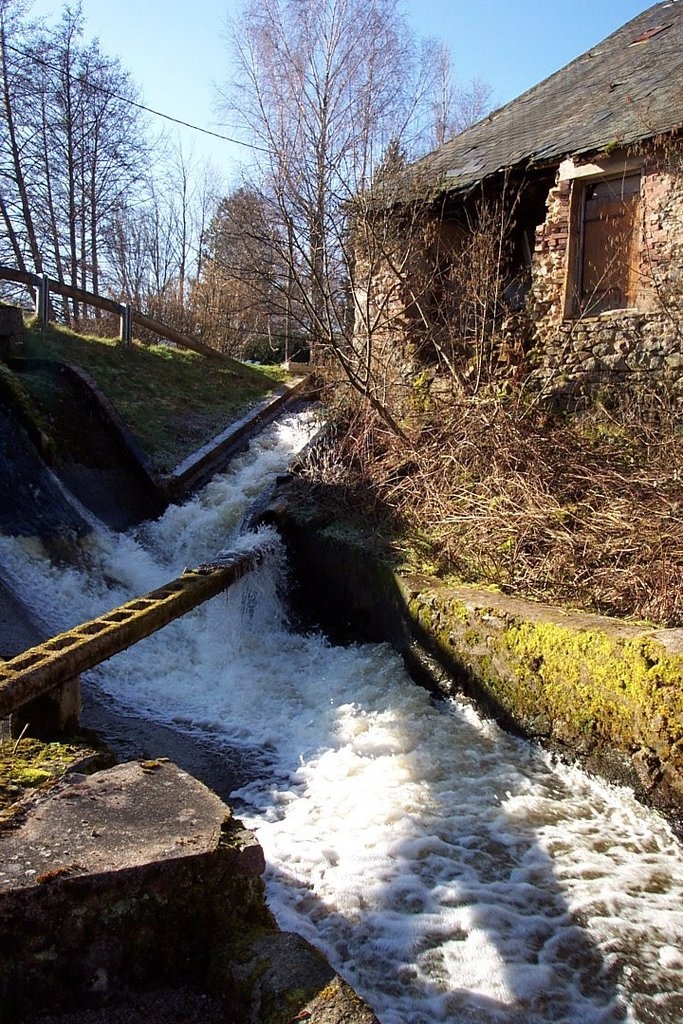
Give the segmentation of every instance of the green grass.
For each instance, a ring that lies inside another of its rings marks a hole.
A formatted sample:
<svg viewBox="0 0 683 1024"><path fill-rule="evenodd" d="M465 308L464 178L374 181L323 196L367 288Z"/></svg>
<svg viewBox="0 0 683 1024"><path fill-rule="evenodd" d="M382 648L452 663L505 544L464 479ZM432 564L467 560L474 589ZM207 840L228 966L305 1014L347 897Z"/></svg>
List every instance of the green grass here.
<svg viewBox="0 0 683 1024"><path fill-rule="evenodd" d="M162 472L170 470L274 390L289 376L278 367L249 366L222 355L211 358L190 351L161 344L145 345L135 342L128 346L110 339L79 335L67 329L51 325L42 330L36 324L28 324L25 335L25 357L57 360L79 366L88 373L113 404L157 469Z"/></svg>

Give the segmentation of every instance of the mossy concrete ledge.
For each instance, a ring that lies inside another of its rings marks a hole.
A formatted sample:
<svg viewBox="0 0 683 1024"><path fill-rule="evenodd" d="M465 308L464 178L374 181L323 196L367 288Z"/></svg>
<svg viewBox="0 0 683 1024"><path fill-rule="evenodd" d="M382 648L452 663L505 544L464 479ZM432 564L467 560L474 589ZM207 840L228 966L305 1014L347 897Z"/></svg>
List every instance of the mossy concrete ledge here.
<svg viewBox="0 0 683 1024"><path fill-rule="evenodd" d="M121 1004L131 1007L124 1019L138 1023L135 994L186 987L205 992L224 1007L217 1019L237 1024L284 1024L335 985L334 1013L329 1024L343 1020L353 1024L377 1024L373 1014L360 1000L357 1016L342 1016L355 997L322 956L300 938L279 932L265 902L262 875L265 865L261 846L212 791L167 760L123 763L95 774L65 776L52 790L36 794L0 835L0 1020L5 1024L43 1019L90 1021L88 1014L102 1011L119 1020ZM282 963L286 955L294 972L273 976L272 958Z"/></svg>
<svg viewBox="0 0 683 1024"><path fill-rule="evenodd" d="M631 786L641 798L664 811L679 828L683 813L683 631L652 628L506 596L494 590L442 585L428 577L395 575L368 547L339 526L305 523L281 507L278 520L289 545L301 591L319 623L338 637L341 623L347 638L388 641L402 651L410 668L431 685L448 694L464 692L507 728L539 741L611 779Z"/></svg>

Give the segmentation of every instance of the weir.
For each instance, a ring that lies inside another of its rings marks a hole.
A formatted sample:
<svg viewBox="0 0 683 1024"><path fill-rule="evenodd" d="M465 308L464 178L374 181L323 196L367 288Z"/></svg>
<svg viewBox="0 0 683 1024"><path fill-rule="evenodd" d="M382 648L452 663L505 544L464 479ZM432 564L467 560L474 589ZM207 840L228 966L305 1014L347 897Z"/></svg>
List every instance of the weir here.
<svg viewBox="0 0 683 1024"><path fill-rule="evenodd" d="M263 560L263 548L256 548L250 551L226 553L216 560L185 571L181 576L167 584L52 638L0 664L0 717L6 717L55 688L69 683L82 673L136 643L224 590L258 565ZM72 701L72 695L70 691L65 699Z"/></svg>
<svg viewBox="0 0 683 1024"><path fill-rule="evenodd" d="M115 728L127 729L131 715L185 735L225 765L245 766L223 793L264 851L269 908L284 931L297 933L321 950L385 1024L479 1021L483 1024L680 1024L683 987L683 855L667 823L632 797L500 730L459 696L441 702L408 678L400 655L384 645L336 646L319 633L290 629L291 609L281 601L288 570L277 551L277 536L263 532L254 542L264 550L264 568L219 607L210 602L99 668L87 688L125 716ZM169 566L198 565L236 542L249 509L311 435L294 416L260 435L228 471L142 529L116 538L99 531L90 539L86 564L57 566L17 538L0 537L0 565L14 589L57 633L73 621L107 622L116 612L94 619L106 607L143 613L141 594L176 574ZM89 810L77 814L68 843L58 844L48 821L34 847L36 865L7 859L8 888L34 889L39 907L50 892L69 891L75 924L65 931L69 943L84 933L77 899L83 853L72 846L77 833L97 854L112 838L92 817ZM48 936L39 963L48 966L55 942L43 918L13 911L4 931L7 956L16 958L12 931ZM151 746L131 769L136 781L166 791L167 770L154 759L165 752ZM202 933L201 919L189 913L188 922L161 929L179 948ZM46 851L74 874L45 879ZM192 821L194 803L181 796L180 834ZM100 946L88 940L85 963L101 968ZM156 914L145 876L140 905ZM180 894L204 893L203 883L175 886ZM265 955L281 979L281 957L270 948ZM221 924L231 915L230 903L215 904ZM137 942L148 936L147 918L135 932ZM191 848L183 841L175 848L181 861ZM130 903L127 891L108 921ZM22 961L14 976L28 985ZM312 1016L331 1021L327 1007ZM62 803L71 807L71 780ZM216 965L215 946L204 964ZM242 964L242 935L235 948ZM137 850L137 832L126 844Z"/></svg>

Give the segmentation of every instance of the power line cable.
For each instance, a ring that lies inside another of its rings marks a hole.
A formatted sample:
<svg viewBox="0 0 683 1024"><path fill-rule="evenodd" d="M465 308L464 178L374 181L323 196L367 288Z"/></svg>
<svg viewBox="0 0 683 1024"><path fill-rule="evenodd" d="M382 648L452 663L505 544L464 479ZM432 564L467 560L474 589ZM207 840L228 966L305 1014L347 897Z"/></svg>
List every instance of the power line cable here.
<svg viewBox="0 0 683 1024"><path fill-rule="evenodd" d="M154 109L90 81L84 73L78 73L74 76L77 81L91 89L137 108L145 112L190 129L221 140L253 150L268 153L268 149L249 142L245 142L199 126ZM53 72L58 73L60 69L55 65L31 52L23 50L11 44L5 43L5 49L10 50L24 57L35 61Z"/></svg>

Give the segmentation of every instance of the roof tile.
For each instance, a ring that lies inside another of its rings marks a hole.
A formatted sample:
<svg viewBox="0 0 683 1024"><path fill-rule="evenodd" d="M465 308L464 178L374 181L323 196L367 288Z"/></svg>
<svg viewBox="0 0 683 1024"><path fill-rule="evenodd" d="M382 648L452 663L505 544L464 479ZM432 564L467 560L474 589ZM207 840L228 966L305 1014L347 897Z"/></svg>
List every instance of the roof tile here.
<svg viewBox="0 0 683 1024"><path fill-rule="evenodd" d="M506 168L558 161L569 155L601 150L608 145L626 145L683 128L683 0L666 0L648 9L565 67L429 154L413 166L423 181L446 191L458 191L471 187L488 176Z"/></svg>

